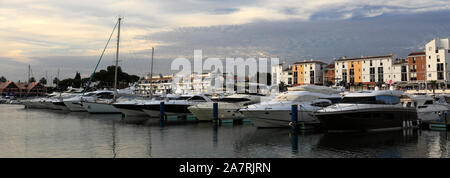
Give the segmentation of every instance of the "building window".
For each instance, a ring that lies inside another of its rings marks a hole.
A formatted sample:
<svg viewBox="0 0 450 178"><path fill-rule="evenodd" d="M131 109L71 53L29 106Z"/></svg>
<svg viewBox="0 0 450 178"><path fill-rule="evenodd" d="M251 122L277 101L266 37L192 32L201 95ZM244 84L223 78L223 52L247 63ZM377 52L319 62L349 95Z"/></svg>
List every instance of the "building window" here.
<svg viewBox="0 0 450 178"><path fill-rule="evenodd" d="M347 83L347 71L345 70L343 70L342 75L342 81L345 83Z"/></svg>
<svg viewBox="0 0 450 178"><path fill-rule="evenodd" d="M310 71L310 84L314 84L315 83L314 79L315 79L314 75L314 71Z"/></svg>
<svg viewBox="0 0 450 178"><path fill-rule="evenodd" d="M375 82L375 69L376 68L372 67L370 69L370 82Z"/></svg>
<svg viewBox="0 0 450 178"><path fill-rule="evenodd" d="M438 53L438 50L435 50L435 53Z"/></svg>
<svg viewBox="0 0 450 178"><path fill-rule="evenodd" d="M383 67L378 67L378 82L383 82L384 78L383 80Z"/></svg>
<svg viewBox="0 0 450 178"><path fill-rule="evenodd" d="M293 79L294 81L293 80L294 84L298 84L297 80L298 82L298 72L294 72L293 78L294 77Z"/></svg>
<svg viewBox="0 0 450 178"><path fill-rule="evenodd" d="M440 62L440 57L441 56L437 55L437 62Z"/></svg>
<svg viewBox="0 0 450 178"><path fill-rule="evenodd" d="M350 83L352 84L356 83L354 81L354 69L350 69L349 71L350 79Z"/></svg>
<svg viewBox="0 0 450 178"><path fill-rule="evenodd" d="M370 66L372 66L372 60L370 60Z"/></svg>
<svg viewBox="0 0 450 178"><path fill-rule="evenodd" d="M401 81L407 81L407 66L401 66ZM395 79L395 74L394 77Z"/></svg>
<svg viewBox="0 0 450 178"><path fill-rule="evenodd" d="M444 63L438 63L437 66L437 78L438 80L442 80L444 79L443 64Z"/></svg>

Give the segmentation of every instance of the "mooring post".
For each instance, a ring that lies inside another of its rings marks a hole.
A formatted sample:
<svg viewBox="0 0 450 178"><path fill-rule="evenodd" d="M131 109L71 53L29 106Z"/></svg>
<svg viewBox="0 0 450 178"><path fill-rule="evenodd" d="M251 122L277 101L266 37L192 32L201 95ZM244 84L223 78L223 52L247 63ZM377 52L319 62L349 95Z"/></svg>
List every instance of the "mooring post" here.
<svg viewBox="0 0 450 178"><path fill-rule="evenodd" d="M213 104L213 119L216 123L219 119L218 114L218 104L219 103L215 102Z"/></svg>
<svg viewBox="0 0 450 178"><path fill-rule="evenodd" d="M297 124L298 120L298 105L296 104L292 104L291 107L291 120L292 126L295 126Z"/></svg>
<svg viewBox="0 0 450 178"><path fill-rule="evenodd" d="M165 110L165 106L164 102L160 102L160 121L164 121L165 119L165 113L164 108Z"/></svg>

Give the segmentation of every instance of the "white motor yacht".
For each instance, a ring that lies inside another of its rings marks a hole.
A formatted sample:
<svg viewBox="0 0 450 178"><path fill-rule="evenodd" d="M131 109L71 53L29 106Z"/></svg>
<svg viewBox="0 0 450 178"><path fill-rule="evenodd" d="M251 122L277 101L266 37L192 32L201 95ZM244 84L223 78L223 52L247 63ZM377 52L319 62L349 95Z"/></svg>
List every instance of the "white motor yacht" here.
<svg viewBox="0 0 450 178"><path fill-rule="evenodd" d="M323 108L341 100L341 96L337 94L326 94L314 92L306 91L289 91L284 93L280 93L277 98L267 102L262 102L258 104L249 105L248 107L238 110L247 118L257 127L289 127L289 123L291 122L291 108L293 104L296 104L298 108L298 122L309 123L319 123L319 120L311 113Z"/></svg>
<svg viewBox="0 0 450 178"><path fill-rule="evenodd" d="M82 101L89 102L95 102L97 98L107 98L114 92L107 90L99 90L95 91L89 92L83 94L79 94L72 97L63 99L63 101L65 105L70 111L75 112L83 112L87 111L82 105Z"/></svg>
<svg viewBox="0 0 450 178"><path fill-rule="evenodd" d="M444 112L448 112L448 106L445 104L437 102L432 96L428 95L410 95L406 94L401 96L401 101L405 107L413 107L417 109L418 119L419 119L423 121L431 121L443 119L441 118L444 117Z"/></svg>
<svg viewBox="0 0 450 178"><path fill-rule="evenodd" d="M125 97L120 97L117 101L113 103L113 106L119 110L127 117L134 117L147 116L147 114L142 110L143 108L144 103L149 100L153 100L150 98L137 97L129 96L123 96Z"/></svg>
<svg viewBox="0 0 450 178"><path fill-rule="evenodd" d="M85 98L83 97L81 101L82 105L82 107L90 113L93 114L117 114L121 113L120 110L119 110L112 105L114 97L114 92L112 91L101 91L94 95L96 97L89 98Z"/></svg>
<svg viewBox="0 0 450 178"><path fill-rule="evenodd" d="M320 121L324 129L329 132L365 131L374 131L400 129L406 126L417 126L417 113L414 107L403 106L400 100L403 92L395 90L375 90L373 91L365 91L350 93L344 96L340 103L318 110L314 114Z"/></svg>
<svg viewBox="0 0 450 178"><path fill-rule="evenodd" d="M216 102L218 103L218 115L219 119L223 120L227 120L232 119L232 120L239 119L243 119L244 115L238 110L250 104L255 104L260 102L260 97L265 95L253 94L233 94L216 100L217 101L201 103L188 107L188 109L198 120L203 121L211 121L213 117L213 103Z"/></svg>
<svg viewBox="0 0 450 178"><path fill-rule="evenodd" d="M142 109L148 116L153 117L159 117L160 115L160 103L164 101L164 110L166 115L173 115L177 116L182 115L186 115L190 113L188 109L189 106L195 105L200 103L211 102L212 100L206 96L202 94L200 95L183 95L176 97L166 97L162 100L151 100L147 101L142 105Z"/></svg>

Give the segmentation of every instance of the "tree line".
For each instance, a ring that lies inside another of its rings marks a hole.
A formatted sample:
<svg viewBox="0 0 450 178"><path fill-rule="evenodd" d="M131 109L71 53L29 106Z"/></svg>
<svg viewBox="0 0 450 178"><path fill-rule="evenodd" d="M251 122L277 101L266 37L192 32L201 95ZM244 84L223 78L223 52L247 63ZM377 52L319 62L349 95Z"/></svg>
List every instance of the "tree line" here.
<svg viewBox="0 0 450 178"><path fill-rule="evenodd" d="M115 70L115 66L109 66L106 68L94 73L91 83L91 85L94 89L99 88L97 89L104 88L113 88L114 82ZM56 85L56 90L66 90L69 86L75 88L85 87L88 82L90 77L82 78L80 73L77 71L74 78L69 78L61 80L57 77L53 79L52 83ZM117 86L119 89L128 87L130 83L134 83L138 81L140 77L135 75L131 75L127 73L122 71L121 67L119 65L118 69ZM39 82L45 85L48 82L46 78L42 77ZM0 77L0 82L5 82L8 80L3 76ZM36 80L33 76L28 79L29 82L35 82Z"/></svg>

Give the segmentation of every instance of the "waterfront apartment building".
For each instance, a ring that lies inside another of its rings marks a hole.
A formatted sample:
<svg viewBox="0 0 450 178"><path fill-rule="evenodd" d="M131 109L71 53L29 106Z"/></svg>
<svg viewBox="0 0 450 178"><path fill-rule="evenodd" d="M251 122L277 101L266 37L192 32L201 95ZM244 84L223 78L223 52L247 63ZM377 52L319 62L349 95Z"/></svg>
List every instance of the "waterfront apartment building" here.
<svg viewBox="0 0 450 178"><path fill-rule="evenodd" d="M393 65L391 74L387 74L388 76L388 78L392 78L391 81L392 84L401 84L403 85L408 84L409 79L408 77L409 61L406 59L395 59Z"/></svg>
<svg viewBox="0 0 450 178"><path fill-rule="evenodd" d="M293 78L292 65L289 65L288 67L283 70L282 75L280 78L281 78L281 83L282 81L285 85L289 86L292 86L293 82Z"/></svg>
<svg viewBox="0 0 450 178"><path fill-rule="evenodd" d="M431 81L436 81L438 84L438 88L449 84L450 70L449 72L448 64L450 61L450 39L448 38L444 39L436 38L429 42L425 45L426 65L426 80Z"/></svg>
<svg viewBox="0 0 450 178"><path fill-rule="evenodd" d="M336 84L335 73L335 65L333 61L331 64L325 66L323 71L323 75L324 79L323 78L324 84L325 85L327 86L334 85Z"/></svg>
<svg viewBox="0 0 450 178"><path fill-rule="evenodd" d="M408 64L409 68L408 75L409 81L412 83L422 83L426 81L427 79L426 77L427 73L426 68L427 70L426 59L426 55L424 51L420 52L413 52L409 54L408 55Z"/></svg>
<svg viewBox="0 0 450 178"><path fill-rule="evenodd" d="M287 68L283 68L283 64L280 64L272 66L271 74L272 80L272 84L277 84L279 85L282 81L285 85L289 86L292 85L292 67L290 64Z"/></svg>
<svg viewBox="0 0 450 178"><path fill-rule="evenodd" d="M373 56L350 58L345 57L337 60L335 60L335 76L337 84L344 84L350 86L361 86L364 88L374 88L377 84L381 84L383 83L387 84L395 82L398 80L398 77L394 77L394 57L392 54L390 55Z"/></svg>
<svg viewBox="0 0 450 178"><path fill-rule="evenodd" d="M308 61L306 60L302 62L297 62L293 64L292 68L293 78L293 86L300 85L308 84L321 85L323 84L323 69L327 64L323 62L319 61L311 60Z"/></svg>

